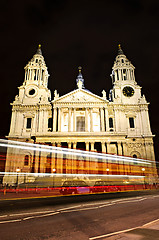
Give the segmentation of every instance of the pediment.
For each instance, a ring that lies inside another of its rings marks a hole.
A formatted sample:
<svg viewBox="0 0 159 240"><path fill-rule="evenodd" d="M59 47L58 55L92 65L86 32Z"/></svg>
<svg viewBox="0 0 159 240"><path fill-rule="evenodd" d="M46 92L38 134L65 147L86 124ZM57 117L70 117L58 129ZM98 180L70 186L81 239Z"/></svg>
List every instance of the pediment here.
<svg viewBox="0 0 159 240"><path fill-rule="evenodd" d="M62 96L52 102L60 103L64 103L62 102L68 103L66 102L71 103L69 102L74 103L72 102L76 103L83 102L81 103L86 102L96 102L94 103L100 102L102 103L106 101L106 99L103 99L103 98L96 95L92 93L87 90L82 89L79 89L75 90L67 94Z"/></svg>

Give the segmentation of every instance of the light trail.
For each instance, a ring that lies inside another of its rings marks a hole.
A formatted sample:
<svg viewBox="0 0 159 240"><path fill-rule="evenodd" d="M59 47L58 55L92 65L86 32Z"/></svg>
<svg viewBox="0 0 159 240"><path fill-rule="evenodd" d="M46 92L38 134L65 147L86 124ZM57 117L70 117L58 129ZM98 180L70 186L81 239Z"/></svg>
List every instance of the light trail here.
<svg viewBox="0 0 159 240"><path fill-rule="evenodd" d="M74 173L69 174L57 173L56 172L56 176L64 177L68 177L66 176L71 177L69 176L77 177L79 176L84 177L88 176L88 177L92 176L97 177L109 177L126 178L145 178L145 176L141 175L135 176L137 175L112 175L108 174L110 175L96 174L72 174ZM36 173L18 172L18 175L22 175L22 176L26 175L37 176L48 176L52 177L55 176L55 174L53 173ZM0 172L0 174L11 175L17 175L17 172Z"/></svg>
<svg viewBox="0 0 159 240"><path fill-rule="evenodd" d="M99 161L96 159L106 160L110 160L116 162L116 161L142 163L148 165L150 165L153 161L141 159L137 159L128 157L115 155L100 153L88 152L80 150L71 149L67 149L59 147L48 146L44 145L27 143L18 142L7 140L0 140L1 143L0 144L1 147L14 148L25 150L29 150L43 152L54 153L71 155L84 157L88 157L93 158L94 161ZM81 159L84 161L86 161L86 159ZM7 143L9 142L10 144Z"/></svg>

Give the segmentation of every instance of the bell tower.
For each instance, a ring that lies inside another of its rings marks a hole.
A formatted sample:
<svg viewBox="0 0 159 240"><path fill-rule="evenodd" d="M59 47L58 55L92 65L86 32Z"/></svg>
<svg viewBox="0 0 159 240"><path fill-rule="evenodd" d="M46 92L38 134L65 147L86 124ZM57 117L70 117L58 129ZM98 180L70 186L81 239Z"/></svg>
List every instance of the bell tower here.
<svg viewBox="0 0 159 240"><path fill-rule="evenodd" d="M123 146L125 147L128 157L129 156L154 160L155 158L153 146L153 137L150 126L148 106L149 104L146 100L145 96L141 92L141 87L137 83L135 79L135 74L134 72L135 68L131 62L127 58L119 44L118 49L118 53L114 62L111 75L113 87L110 91L109 101L109 105L113 108L113 112L112 116L114 124L114 131L118 134L123 134L124 138L123 142Z"/></svg>
<svg viewBox="0 0 159 240"><path fill-rule="evenodd" d="M33 57L24 68L25 70L25 75L23 84L19 88L19 94L15 96L15 100L12 104L12 114L9 138L26 138L28 139L40 132L48 132L48 119L52 117L51 108L51 93L48 87L48 78L49 76L47 68L41 49L41 45L39 45L36 53Z"/></svg>
<svg viewBox="0 0 159 240"><path fill-rule="evenodd" d="M114 64L112 68L112 72L111 76L112 80L113 88L111 91L111 95L110 99L115 102L125 103L130 104L138 103L138 101L145 101L145 97L141 95L141 88L137 83L135 79L135 74L134 72L135 68L131 62L129 61L121 48L121 46L119 43L118 48L118 54L114 62Z"/></svg>
<svg viewBox="0 0 159 240"><path fill-rule="evenodd" d="M118 85L123 83L124 82L135 84L136 83L135 80L134 70L135 68L132 64L127 58L123 52L122 48L121 50L121 46L119 43L118 48L118 54L115 60L112 73L112 80L113 84L118 84Z"/></svg>

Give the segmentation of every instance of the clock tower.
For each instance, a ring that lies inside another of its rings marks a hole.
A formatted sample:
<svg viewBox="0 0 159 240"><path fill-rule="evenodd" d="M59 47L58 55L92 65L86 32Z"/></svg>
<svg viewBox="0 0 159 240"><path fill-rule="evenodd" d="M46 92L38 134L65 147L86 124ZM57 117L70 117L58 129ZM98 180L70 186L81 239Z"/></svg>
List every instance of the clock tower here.
<svg viewBox="0 0 159 240"><path fill-rule="evenodd" d="M115 131L118 133L120 132L125 134L127 150L128 155L133 157L134 156L141 157L147 159L155 159L153 147L153 136L151 131L148 111L148 107L149 103L146 100L145 96L141 92L141 87L136 83L135 76L134 72L135 68L132 63L128 60L126 56L123 52L120 45L118 47L118 53L114 62L112 69L112 73L111 75L113 87L110 92L109 100L114 109L114 119L116 127Z"/></svg>
<svg viewBox="0 0 159 240"><path fill-rule="evenodd" d="M135 68L132 64L127 58L123 52L120 45L118 47L118 54L116 58L113 66L112 71L111 78L112 76L113 89L111 92L112 96L110 97L112 98L114 102L129 104L132 103L137 104L139 100L141 97L141 88L137 83L135 80L135 76L134 72Z"/></svg>
<svg viewBox="0 0 159 240"><path fill-rule="evenodd" d="M51 97L51 93L48 87L48 78L49 76L47 68L41 49L41 45L39 45L36 53L33 57L24 68L25 70L24 82L19 88L19 94L15 98L12 104L12 113L11 124L10 128L9 139L14 139L19 138L24 140L29 139L34 136L38 133L43 133L48 131L48 123L52 116Z"/></svg>

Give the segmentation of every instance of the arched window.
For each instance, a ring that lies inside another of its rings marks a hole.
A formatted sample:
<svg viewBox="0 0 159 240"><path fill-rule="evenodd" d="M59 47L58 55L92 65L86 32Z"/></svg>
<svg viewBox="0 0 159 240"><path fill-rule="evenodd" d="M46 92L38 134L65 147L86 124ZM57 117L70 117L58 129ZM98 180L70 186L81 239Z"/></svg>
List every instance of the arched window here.
<svg viewBox="0 0 159 240"><path fill-rule="evenodd" d="M24 165L27 166L29 165L29 155L25 155L24 161Z"/></svg>

